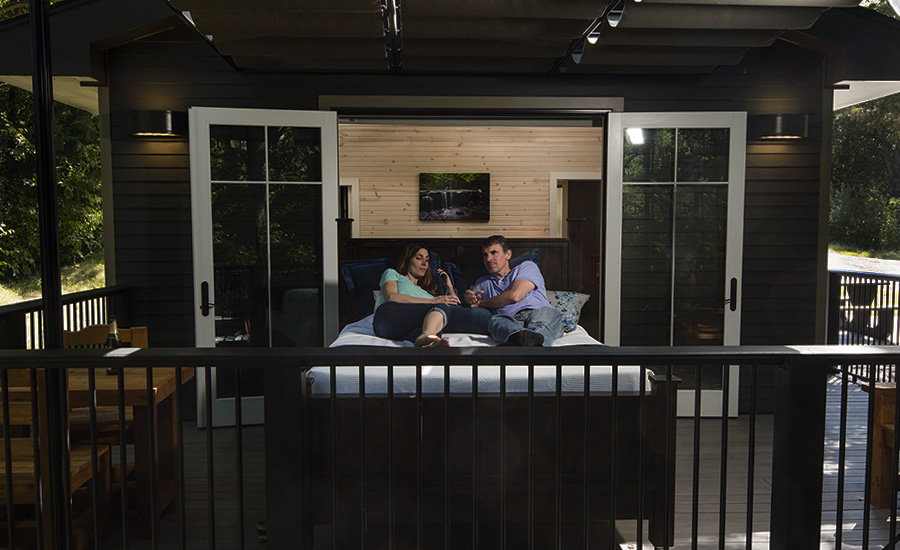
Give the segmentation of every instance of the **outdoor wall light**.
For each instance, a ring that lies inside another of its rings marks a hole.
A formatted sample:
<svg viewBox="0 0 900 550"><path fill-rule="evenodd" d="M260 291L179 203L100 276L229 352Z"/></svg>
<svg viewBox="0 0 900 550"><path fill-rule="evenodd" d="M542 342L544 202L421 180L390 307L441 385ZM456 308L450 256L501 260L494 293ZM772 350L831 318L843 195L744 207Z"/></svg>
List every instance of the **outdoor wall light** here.
<svg viewBox="0 0 900 550"><path fill-rule="evenodd" d="M130 136L135 137L179 137L185 135L187 130L187 114L179 111L163 110L139 110L127 112L127 130Z"/></svg>
<svg viewBox="0 0 900 550"><path fill-rule="evenodd" d="M770 140L803 139L807 137L808 131L808 114L769 114L767 115L754 115L749 117L748 126L748 134L751 139Z"/></svg>

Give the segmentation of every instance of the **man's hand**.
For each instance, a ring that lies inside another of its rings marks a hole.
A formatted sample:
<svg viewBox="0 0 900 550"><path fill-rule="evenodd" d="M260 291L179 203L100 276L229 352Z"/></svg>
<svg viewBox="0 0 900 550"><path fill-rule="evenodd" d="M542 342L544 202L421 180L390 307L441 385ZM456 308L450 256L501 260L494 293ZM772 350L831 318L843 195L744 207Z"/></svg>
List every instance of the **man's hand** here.
<svg viewBox="0 0 900 550"><path fill-rule="evenodd" d="M481 296L483 295L483 291L481 290L474 291L470 289L467 289L464 295L464 299L465 303L472 307L479 307L481 300Z"/></svg>

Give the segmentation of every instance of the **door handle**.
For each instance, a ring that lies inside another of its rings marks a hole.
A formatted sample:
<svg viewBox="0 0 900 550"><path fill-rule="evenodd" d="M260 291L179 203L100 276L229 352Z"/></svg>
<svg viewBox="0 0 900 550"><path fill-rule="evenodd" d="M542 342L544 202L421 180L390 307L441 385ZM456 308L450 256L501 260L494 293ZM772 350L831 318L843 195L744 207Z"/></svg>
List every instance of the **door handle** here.
<svg viewBox="0 0 900 550"><path fill-rule="evenodd" d="M215 305L214 303L210 303L209 298L209 284L206 280L201 283L201 302L200 309L203 316L208 316L210 311Z"/></svg>
<svg viewBox="0 0 900 550"><path fill-rule="evenodd" d="M729 308L732 312L736 311L737 307L737 302L738 282L737 278L732 278L730 282L730 297L724 301L725 304L729 304Z"/></svg>

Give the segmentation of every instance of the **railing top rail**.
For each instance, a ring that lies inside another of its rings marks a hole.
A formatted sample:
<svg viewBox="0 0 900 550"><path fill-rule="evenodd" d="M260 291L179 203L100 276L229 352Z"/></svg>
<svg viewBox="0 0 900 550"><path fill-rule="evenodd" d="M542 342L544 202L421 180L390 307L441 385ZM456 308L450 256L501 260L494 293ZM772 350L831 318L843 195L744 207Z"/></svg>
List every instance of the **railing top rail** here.
<svg viewBox="0 0 900 550"><path fill-rule="evenodd" d="M900 281L900 275L896 275L880 273L840 270L829 270L829 273L842 276L855 277L870 278L888 281Z"/></svg>
<svg viewBox="0 0 900 550"><path fill-rule="evenodd" d="M552 348L442 348L438 349L353 347L325 348L140 348L53 350L0 350L0 365L17 368L26 367L58 368L77 367L169 367L240 366L250 364L272 367L297 367L341 365L484 365L602 365L737 364L760 364L773 365L811 361L820 366L824 364L889 363L900 362L900 346L831 346L735 346L641 347L575 346Z"/></svg>
<svg viewBox="0 0 900 550"><path fill-rule="evenodd" d="M123 293L133 288L130 286L124 286L117 285L66 294L62 296L62 304L67 305L90 299ZM40 310L43 306L43 301L41 297L36 299L4 305L0 306L0 316L24 311L26 312Z"/></svg>

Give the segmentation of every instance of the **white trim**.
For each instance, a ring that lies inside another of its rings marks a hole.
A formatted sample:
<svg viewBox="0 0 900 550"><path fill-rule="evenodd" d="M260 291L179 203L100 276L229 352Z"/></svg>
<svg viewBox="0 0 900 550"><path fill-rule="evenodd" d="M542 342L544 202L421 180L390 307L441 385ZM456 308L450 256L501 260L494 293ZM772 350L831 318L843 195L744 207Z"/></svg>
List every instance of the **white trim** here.
<svg viewBox="0 0 900 550"><path fill-rule="evenodd" d="M305 184L321 185L323 250L322 265L323 289L323 333L326 346L336 338L339 330L338 307L337 215L339 206L338 175L338 137L336 113L320 111L289 111L194 107L189 110L192 214L196 347L215 347L215 314L201 318L199 311L201 300L201 283L207 281L211 298L215 296L213 265L211 198L210 193L209 124L227 124L265 127L290 125L321 128L322 181L318 182L301 182ZM214 368L211 374L212 395L205 395L205 369L199 369L197 387L198 425L206 427L205 404L207 396L213 400L213 425L222 425L233 421L234 399L217 399ZM243 416L246 422L261 423L264 417L262 398L246 396ZM264 180L258 183L268 185Z"/></svg>
<svg viewBox="0 0 900 550"><path fill-rule="evenodd" d="M624 97L509 97L487 96L410 96L388 95L319 95L319 108L323 110L384 109L422 110L427 109L495 109L507 111L514 110L573 110L590 111L585 113L586 117L609 112L624 111Z"/></svg>
<svg viewBox="0 0 900 550"><path fill-rule="evenodd" d="M623 153L623 130L625 125L649 128L730 128L728 190L728 205L726 225L727 239L725 265L725 296L735 300L737 306L735 312L725 305L723 345L740 345L741 297L746 139L747 114L743 112L680 112L676 113L611 113L608 117L608 174L606 259L605 272L606 276L603 341L610 345L620 345L622 237ZM722 391L704 390L701 402L702 415L721 416ZM732 364L729 368L729 416L737 416L738 404L739 367ZM679 414L686 413L693 414L693 390L679 390L678 406ZM737 277L738 296L730 297L730 280Z"/></svg>

